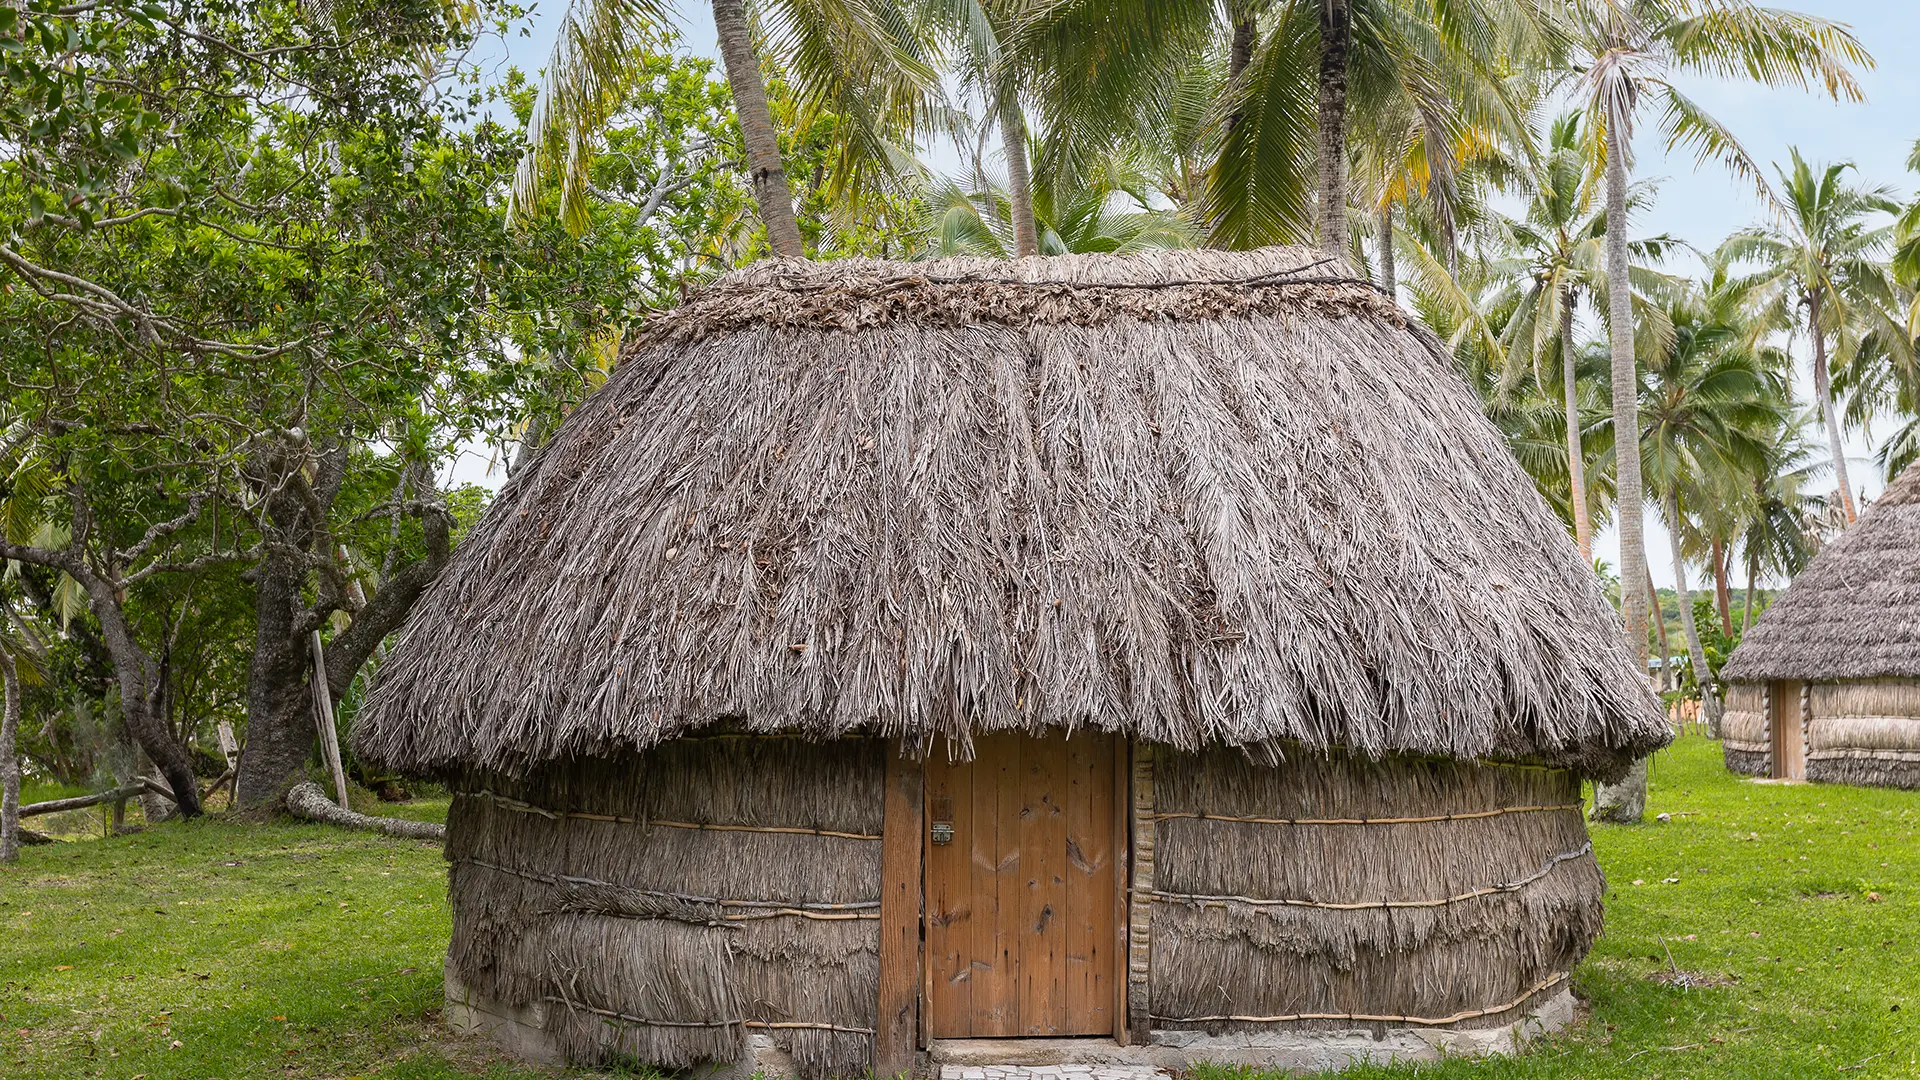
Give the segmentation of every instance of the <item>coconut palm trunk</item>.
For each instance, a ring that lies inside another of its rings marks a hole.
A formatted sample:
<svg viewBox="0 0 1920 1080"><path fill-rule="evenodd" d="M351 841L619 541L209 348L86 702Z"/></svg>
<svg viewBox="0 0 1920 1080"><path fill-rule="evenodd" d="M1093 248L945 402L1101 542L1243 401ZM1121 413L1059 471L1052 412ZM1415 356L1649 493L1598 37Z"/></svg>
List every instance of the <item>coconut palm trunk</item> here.
<svg viewBox="0 0 1920 1080"><path fill-rule="evenodd" d="M0 647L0 682L4 682L4 712L0 714L0 863L14 862L18 857L20 772L17 748L17 734L21 713L21 699L18 668L12 652Z"/></svg>
<svg viewBox="0 0 1920 1080"><path fill-rule="evenodd" d="M1625 645L1645 672L1648 609L1653 599L1644 548L1643 489L1639 452L1638 389L1626 237L1627 199L1626 132L1610 129L1606 134L1606 199L1607 203L1606 270L1608 279L1613 409L1616 453L1616 500L1621 556L1621 598ZM1638 762L1619 785L1596 785L1594 819L1625 823L1638 822L1644 815L1646 774L1644 761Z"/></svg>
<svg viewBox="0 0 1920 1080"><path fill-rule="evenodd" d="M1717 535L1712 541L1713 568L1715 580L1716 606L1721 622L1722 634L1729 638L1733 636L1733 626L1731 618L1731 606L1727 544Z"/></svg>
<svg viewBox="0 0 1920 1080"><path fill-rule="evenodd" d="M1341 253L1346 239L1347 152L1345 135L1351 44L1351 13L1348 0L1320 0L1320 43L1318 77L1318 198L1317 245L1330 254Z"/></svg>
<svg viewBox="0 0 1920 1080"><path fill-rule="evenodd" d="M717 38L741 130L752 191L772 249L779 256L800 258L806 256L788 183L743 0L711 0Z"/></svg>
<svg viewBox="0 0 1920 1080"><path fill-rule="evenodd" d="M1742 635L1752 625L1758 567L1758 560L1749 554L1746 566L1747 572L1741 629Z"/></svg>
<svg viewBox="0 0 1920 1080"><path fill-rule="evenodd" d="M1832 393L1824 330L1820 324L1823 304L1821 293L1815 289L1808 295L1809 327L1813 350L1813 382L1829 444L1834 472L1847 521L1850 525L1857 520L1857 510L1850 487L1843 446Z"/></svg>
<svg viewBox="0 0 1920 1080"><path fill-rule="evenodd" d="M1017 101L1009 100L1002 105L999 125L1002 133L1004 154L1008 172L1009 207L1014 236L1014 254L1018 257L1038 254L1037 226L1032 198L1031 173L1027 150L1027 133L1022 112Z"/></svg>
<svg viewBox="0 0 1920 1080"><path fill-rule="evenodd" d="M1669 526L1669 541L1682 628L1700 694L1701 716L1711 737L1720 737L1721 704L1717 682L1708 663L1692 607L1692 602L1678 529L1680 519L1677 493L1669 491L1664 499Z"/></svg>
<svg viewBox="0 0 1920 1080"><path fill-rule="evenodd" d="M1592 562L1592 525L1587 493L1578 392L1578 377L1573 328L1573 295L1571 288L1563 290L1560 335L1571 508L1574 521L1576 543L1583 559Z"/></svg>
<svg viewBox="0 0 1920 1080"><path fill-rule="evenodd" d="M1383 202L1376 210L1380 271L1380 286L1389 297L1397 296L1397 272L1393 242L1394 223L1391 204Z"/></svg>
<svg viewBox="0 0 1920 1080"><path fill-rule="evenodd" d="M1648 612L1653 598L1651 592L1640 595L1641 583L1647 578L1644 548L1643 485L1639 452L1638 385L1626 231L1628 181L1624 132L1607 132L1606 193L1607 205L1606 272L1608 277L1612 396L1615 438L1617 521L1620 533L1623 630L1629 651L1645 663Z"/></svg>
<svg viewBox="0 0 1920 1080"><path fill-rule="evenodd" d="M1656 633L1656 639L1660 652L1660 690L1665 691L1673 688L1671 668L1669 663L1672 653L1663 607L1660 602L1650 571L1650 560L1646 559L1643 550L1642 565L1645 572L1643 579L1645 594L1649 599L1650 611L1649 616Z"/></svg>

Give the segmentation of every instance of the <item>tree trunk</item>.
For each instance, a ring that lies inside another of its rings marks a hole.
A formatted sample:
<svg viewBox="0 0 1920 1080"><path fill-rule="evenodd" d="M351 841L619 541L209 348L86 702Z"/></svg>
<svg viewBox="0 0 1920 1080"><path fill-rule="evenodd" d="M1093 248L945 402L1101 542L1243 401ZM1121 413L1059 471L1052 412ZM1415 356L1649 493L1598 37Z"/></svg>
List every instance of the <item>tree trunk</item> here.
<svg viewBox="0 0 1920 1080"><path fill-rule="evenodd" d="M1850 487L1842 441L1831 390L1824 331L1820 324L1822 305L1820 292L1814 291L1808 297L1810 334L1813 348L1813 384L1825 427L1842 506L1849 525L1857 521L1857 510Z"/></svg>
<svg viewBox="0 0 1920 1080"><path fill-rule="evenodd" d="M1596 782L1594 807L1590 818L1595 821L1623 824L1637 824L1643 819L1647 797L1648 759L1641 758L1634 761L1626 774L1618 783L1611 784Z"/></svg>
<svg viewBox="0 0 1920 1080"><path fill-rule="evenodd" d="M1021 257L1038 254L1037 228L1032 198L1032 184L1027 151L1026 127L1018 101L1010 99L1002 105L999 123L1008 173L1009 207L1014 236L1014 256Z"/></svg>
<svg viewBox="0 0 1920 1080"><path fill-rule="evenodd" d="M1741 631L1742 635L1752 626L1757 572L1757 560L1750 556L1747 563L1747 575Z"/></svg>
<svg viewBox="0 0 1920 1080"><path fill-rule="evenodd" d="M1714 566L1717 611L1720 617L1723 635L1730 639L1733 634L1730 594L1727 563L1728 551L1722 539L1716 536L1712 541L1712 555Z"/></svg>
<svg viewBox="0 0 1920 1080"><path fill-rule="evenodd" d="M1235 12L1229 58L1230 62L1229 78L1238 78L1250 64L1255 46L1257 25L1253 13L1243 8ZM1229 116L1227 123L1229 130L1240 119L1237 111Z"/></svg>
<svg viewBox="0 0 1920 1080"><path fill-rule="evenodd" d="M235 806L248 807L281 801L289 779L303 772L314 743L313 701L307 675L311 662L307 636L298 626L305 575L289 555L268 551L255 568L255 644L250 661L247 682L247 736L238 767L234 790Z"/></svg>
<svg viewBox="0 0 1920 1080"><path fill-rule="evenodd" d="M1242 9L1235 12L1229 56L1229 84L1236 82L1250 65L1256 41L1256 20L1251 12ZM1237 106L1227 116L1224 127L1227 132L1233 131L1243 120L1243 114Z"/></svg>
<svg viewBox="0 0 1920 1080"><path fill-rule="evenodd" d="M1576 542L1583 560L1592 563L1592 525L1588 502L1578 394L1578 377L1573 328L1573 296L1571 288L1562 292L1562 314L1560 332L1571 507L1574 521Z"/></svg>
<svg viewBox="0 0 1920 1080"><path fill-rule="evenodd" d="M1637 402L1637 370L1626 233L1628 176L1625 160L1625 132L1607 132L1606 192L1607 204L1606 266L1609 285L1609 311L1616 470L1616 500L1621 556L1623 631L1629 652L1642 661L1640 670L1645 671L1647 617L1653 594L1638 595L1647 571L1644 548L1643 501Z"/></svg>
<svg viewBox="0 0 1920 1080"><path fill-rule="evenodd" d="M1650 618L1656 631L1656 638L1660 651L1660 687L1663 692L1675 688L1670 666L1671 652L1663 605L1659 601L1658 594L1650 573L1650 561L1645 558L1643 549L1642 564L1645 574L1643 581L1650 608Z"/></svg>
<svg viewBox="0 0 1920 1080"><path fill-rule="evenodd" d="M202 813L189 753L174 737L163 717L155 714L150 688L156 669L143 649L139 646L113 587L90 572L81 581L88 591L90 603L114 663L120 694L122 725L157 768L174 794L175 812L182 818L197 817Z"/></svg>
<svg viewBox="0 0 1920 1080"><path fill-rule="evenodd" d="M1351 14L1348 0L1320 0L1320 45L1317 89L1319 150L1318 172L1319 198L1316 240L1325 253L1338 255L1343 251L1347 236L1346 218L1347 166L1345 129L1351 42Z"/></svg>
<svg viewBox="0 0 1920 1080"><path fill-rule="evenodd" d="M1391 204L1383 202L1376 210L1381 288L1389 298L1397 299L1397 270L1393 245L1394 224Z"/></svg>
<svg viewBox="0 0 1920 1080"><path fill-rule="evenodd" d="M804 259L806 253L794 213L792 195L783 166L777 137L743 0L711 0L716 33L742 135L752 191L775 255Z"/></svg>
<svg viewBox="0 0 1920 1080"><path fill-rule="evenodd" d="M402 838L445 841L445 826L438 823L365 815L336 805L328 799L321 788L310 781L304 781L289 789L284 803L292 814L305 819L345 827L379 832Z"/></svg>
<svg viewBox="0 0 1920 1080"><path fill-rule="evenodd" d="M1718 738L1720 733L1721 705L1717 683L1706 657L1692 606L1678 528L1680 519L1677 494L1669 491L1665 499L1671 553L1682 627L1700 695L1701 718L1705 722L1710 737Z"/></svg>
<svg viewBox="0 0 1920 1080"><path fill-rule="evenodd" d="M0 647L0 682L4 683L4 711L0 713L0 863L9 863L17 860L20 838L19 810L20 772L17 745L17 734L21 713L21 700L18 669L12 652Z"/></svg>
<svg viewBox="0 0 1920 1080"><path fill-rule="evenodd" d="M311 634L332 612L324 605L306 606L307 572L295 555L268 551L254 569L256 639L247 682L248 734L235 779L234 802L241 807L280 803L289 782L304 772L316 735ZM450 517L432 509L421 516L425 555L392 574L354 614L350 625L327 645L325 679L330 702L338 703L381 641L399 626L415 601L436 578L450 556ZM267 504L268 516L281 541L278 547L290 552L309 551L320 541L308 506L330 507L345 467L345 455L329 456L315 479L318 490L308 499L290 493ZM437 497L430 472L415 463L412 487L418 499Z"/></svg>

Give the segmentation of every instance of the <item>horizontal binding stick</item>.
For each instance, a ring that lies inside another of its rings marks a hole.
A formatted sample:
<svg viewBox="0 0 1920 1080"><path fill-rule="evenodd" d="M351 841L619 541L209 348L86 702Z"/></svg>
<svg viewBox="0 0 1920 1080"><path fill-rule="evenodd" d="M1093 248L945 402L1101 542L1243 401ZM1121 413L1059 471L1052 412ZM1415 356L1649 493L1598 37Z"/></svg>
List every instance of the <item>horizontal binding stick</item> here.
<svg viewBox="0 0 1920 1080"><path fill-rule="evenodd" d="M1152 1019L1174 1023L1211 1023L1222 1022L1277 1023L1307 1021L1340 1020L1358 1022L1400 1023L1427 1026L1439 1026L1506 1012L1518 1007L1537 994L1565 980L1569 976L1564 972L1551 975L1511 1002L1476 1010L1463 1011L1450 1016L1437 1018L1357 1013L1304 1013L1275 1016L1216 1015L1185 1017L1154 1015Z"/></svg>
<svg viewBox="0 0 1920 1080"><path fill-rule="evenodd" d="M828 830L801 826L759 826L687 822L639 818L579 811L553 810L482 789L455 793L468 797L488 800L508 810L536 815L553 820L582 820L705 831L810 835L861 840L881 840L881 835Z"/></svg>
<svg viewBox="0 0 1920 1080"><path fill-rule="evenodd" d="M1262 899L1230 895L1189 894L1155 890L1148 893L1151 899L1168 902L1196 904L1203 907L1226 907L1236 905L1258 908L1269 907L1298 907L1328 910L1408 909L1441 907L1485 896L1515 891L1542 879L1560 864L1580 858L1593 851L1590 840L1579 849L1553 856L1535 873L1519 880L1485 887L1445 898L1422 900L1387 900L1355 902L1331 902L1284 898L1278 899Z"/></svg>
<svg viewBox="0 0 1920 1080"><path fill-rule="evenodd" d="M875 1032L870 1028L813 1022L777 1022L736 1019L712 1021L683 1021L646 1018L578 1003L560 996L548 995L542 999L548 1002L560 1004L570 1009L602 1016L641 1026L701 1028L712 1028L737 1026L762 1029L806 1029L870 1035Z"/></svg>
<svg viewBox="0 0 1920 1080"><path fill-rule="evenodd" d="M1578 810L1583 810L1584 803L1573 803L1506 807L1480 811L1457 812L1430 816L1377 818L1332 818L1328 819L1243 817L1201 812L1166 812L1154 814L1154 820L1189 819L1272 825L1380 825L1424 823L1491 818L1507 814Z"/></svg>
<svg viewBox="0 0 1920 1080"><path fill-rule="evenodd" d="M778 901L726 899L639 888L591 878L547 874L503 865L469 857L458 862L556 886L572 885L613 889L692 904L760 909L746 914L722 915L723 920L744 920L781 915L798 915L820 919L879 918L880 901L840 903L794 903Z"/></svg>

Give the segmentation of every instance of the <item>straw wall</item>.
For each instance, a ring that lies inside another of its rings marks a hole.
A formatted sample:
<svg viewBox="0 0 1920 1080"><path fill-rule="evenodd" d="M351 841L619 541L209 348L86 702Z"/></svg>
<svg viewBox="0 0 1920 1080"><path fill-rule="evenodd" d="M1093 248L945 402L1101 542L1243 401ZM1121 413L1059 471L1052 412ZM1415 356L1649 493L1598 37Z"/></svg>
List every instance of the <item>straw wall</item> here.
<svg viewBox="0 0 1920 1080"><path fill-rule="evenodd" d="M1770 736L1767 712L1767 687L1765 683L1732 683L1728 690L1722 724L1723 752L1727 769L1733 772L1748 775L1766 775L1770 768Z"/></svg>
<svg viewBox="0 0 1920 1080"><path fill-rule="evenodd" d="M672 741L642 754L550 766L520 780L479 772L460 777L448 822L454 928L448 962L467 988L506 1005L547 1004L547 1030L573 1061L598 1062L621 1056L668 1068L738 1057L749 1028L765 1029L791 1054L804 1077L862 1074L870 1065L877 986L884 744L870 739L814 743L787 737L718 736Z"/></svg>
<svg viewBox="0 0 1920 1080"><path fill-rule="evenodd" d="M1156 874L1152 895L1150 1006L1154 1028L1220 1031L1264 1028L1499 1024L1558 990L1600 930L1603 881L1581 818L1579 780L1567 771L1399 758L1376 762L1303 753L1273 769L1229 748L1186 754L1160 748L1155 759Z"/></svg>
<svg viewBox="0 0 1920 1080"><path fill-rule="evenodd" d="M1809 780L1863 785L1920 788L1920 680L1880 679L1817 684L1810 688L1811 715L1807 769Z"/></svg>

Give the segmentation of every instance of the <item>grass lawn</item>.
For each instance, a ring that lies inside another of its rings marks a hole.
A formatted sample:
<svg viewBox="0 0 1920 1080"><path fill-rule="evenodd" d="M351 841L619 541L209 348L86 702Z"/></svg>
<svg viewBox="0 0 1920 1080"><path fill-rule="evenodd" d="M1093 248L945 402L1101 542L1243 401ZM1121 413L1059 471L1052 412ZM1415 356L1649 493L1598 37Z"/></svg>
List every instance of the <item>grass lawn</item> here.
<svg viewBox="0 0 1920 1080"><path fill-rule="evenodd" d="M441 963L448 931L444 867L435 846L297 824L236 825L210 820L111 839L25 849L19 866L0 869L0 1073L9 1080L315 1078L535 1077L554 1074L517 1068L437 1027ZM1426 1070L1361 1068L1348 1077L1519 1078L1864 1078L1920 1076L1920 1043L1911 1026L1920 1004L1920 889L1908 885L1920 863L1920 793L1743 783L1722 771L1717 744L1690 737L1654 762L1650 813L1671 812L1672 823L1596 828L1595 842L1610 883L1606 933L1575 979L1592 1012L1587 1022L1516 1060L1450 1063ZM408 806L409 816L444 814L444 800ZM1194 1080L1227 1080L1232 1071L1206 1069ZM1711 985L1674 986L1674 968L1695 980Z"/></svg>

